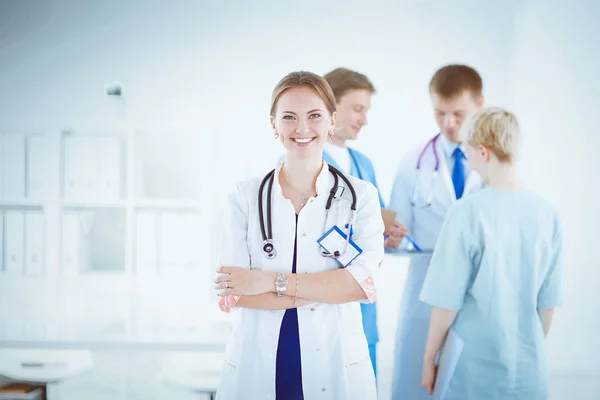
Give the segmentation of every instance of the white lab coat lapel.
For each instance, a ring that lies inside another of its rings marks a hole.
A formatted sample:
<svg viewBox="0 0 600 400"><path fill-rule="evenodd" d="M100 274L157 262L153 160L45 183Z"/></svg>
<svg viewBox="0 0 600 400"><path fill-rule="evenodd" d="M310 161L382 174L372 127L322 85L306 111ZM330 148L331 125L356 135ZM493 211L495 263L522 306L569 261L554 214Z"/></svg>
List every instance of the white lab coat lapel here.
<svg viewBox="0 0 600 400"><path fill-rule="evenodd" d="M456 200L456 195L450 172L448 166L446 159L446 155L443 147L440 140L436 140L436 148L439 159L440 165L439 177L444 183L442 191L446 193L444 197L447 201L447 205L453 204Z"/></svg>

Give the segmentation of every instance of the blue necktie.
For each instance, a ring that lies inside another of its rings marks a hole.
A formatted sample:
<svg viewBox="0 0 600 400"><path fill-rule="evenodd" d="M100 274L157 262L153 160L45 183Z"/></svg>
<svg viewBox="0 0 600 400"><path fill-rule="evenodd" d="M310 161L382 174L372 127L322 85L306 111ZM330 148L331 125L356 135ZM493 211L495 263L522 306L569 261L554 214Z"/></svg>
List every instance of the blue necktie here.
<svg viewBox="0 0 600 400"><path fill-rule="evenodd" d="M461 198L463 194L465 182L465 174L463 162L463 153L460 148L456 148L453 154L454 161L454 165L452 173L452 179L457 199Z"/></svg>

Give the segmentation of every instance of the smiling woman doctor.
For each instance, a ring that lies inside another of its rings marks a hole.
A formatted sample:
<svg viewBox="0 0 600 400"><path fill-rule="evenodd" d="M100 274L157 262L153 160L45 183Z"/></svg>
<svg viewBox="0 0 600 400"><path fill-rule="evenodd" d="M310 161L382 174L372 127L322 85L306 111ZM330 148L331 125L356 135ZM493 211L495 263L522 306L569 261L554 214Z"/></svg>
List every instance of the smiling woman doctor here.
<svg viewBox="0 0 600 400"><path fill-rule="evenodd" d="M376 399L375 380L362 323L360 302L375 302L374 274L383 259L383 227L377 191L371 183L343 175L322 160L323 147L335 124L335 99L327 82L319 76L308 72L295 72L287 75L277 85L272 94L271 121L274 137L280 139L287 151L285 160L268 175L237 184L230 195L215 288L221 291L219 305L223 311L237 313L234 328L227 347L223 377L217 393L218 399Z"/></svg>

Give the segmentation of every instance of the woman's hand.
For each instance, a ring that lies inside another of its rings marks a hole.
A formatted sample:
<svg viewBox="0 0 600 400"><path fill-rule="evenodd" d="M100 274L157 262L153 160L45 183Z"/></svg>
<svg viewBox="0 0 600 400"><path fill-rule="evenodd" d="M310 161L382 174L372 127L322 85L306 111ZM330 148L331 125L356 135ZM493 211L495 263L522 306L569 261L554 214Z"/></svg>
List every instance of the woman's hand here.
<svg viewBox="0 0 600 400"><path fill-rule="evenodd" d="M421 386L427 390L429 395L432 395L436 378L437 372L437 367L434 359L428 359L426 358L423 363L422 378Z"/></svg>
<svg viewBox="0 0 600 400"><path fill-rule="evenodd" d="M258 270L252 270L241 267L232 267L222 266L216 270L219 274L215 280L215 289L219 290L219 296L223 297L230 295L256 295L273 291L274 285L275 274L268 273Z"/></svg>

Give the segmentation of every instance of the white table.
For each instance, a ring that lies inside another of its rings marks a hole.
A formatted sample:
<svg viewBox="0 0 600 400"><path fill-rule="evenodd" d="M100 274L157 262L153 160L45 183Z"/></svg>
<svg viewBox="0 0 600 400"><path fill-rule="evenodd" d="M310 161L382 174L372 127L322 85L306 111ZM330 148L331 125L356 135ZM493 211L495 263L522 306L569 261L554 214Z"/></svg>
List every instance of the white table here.
<svg viewBox="0 0 600 400"><path fill-rule="evenodd" d="M194 352L223 352L230 332L230 325L223 322L207 321L203 327L196 326L182 327L149 325L145 327L110 329L103 329L97 325L76 324L58 325L40 326L36 329L26 331L12 326L8 329L0 329L0 348L57 349L84 349L92 351L122 351L155 352L187 351Z"/></svg>
<svg viewBox="0 0 600 400"><path fill-rule="evenodd" d="M167 353L171 352L204 353L204 357L210 357L210 353L216 355L225 351L226 342L229 337L230 325L221 321L206 321L205 327L180 327L152 325L135 329L114 329L115 324L109 324L110 329L103 329L98 325L72 324L62 325L52 324L48 327L26 331L22 329L0 329L0 348L12 349L77 350L120 352L138 352L143 353L162 352ZM37 373L44 372L35 367ZM47 398L44 392L43 399Z"/></svg>
<svg viewBox="0 0 600 400"><path fill-rule="evenodd" d="M80 339L82 340L49 340L41 339L37 340L33 339L23 340L6 340L0 339L0 348L44 349L84 349L92 351L125 351L148 352L175 352L179 351L200 352L221 352L225 350L225 338L210 340L184 338L182 341L178 338L154 340L139 340L123 338L122 340Z"/></svg>

